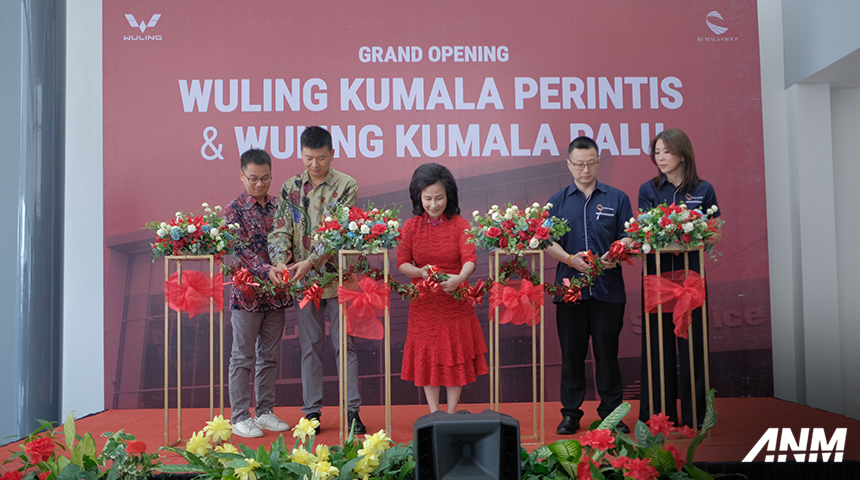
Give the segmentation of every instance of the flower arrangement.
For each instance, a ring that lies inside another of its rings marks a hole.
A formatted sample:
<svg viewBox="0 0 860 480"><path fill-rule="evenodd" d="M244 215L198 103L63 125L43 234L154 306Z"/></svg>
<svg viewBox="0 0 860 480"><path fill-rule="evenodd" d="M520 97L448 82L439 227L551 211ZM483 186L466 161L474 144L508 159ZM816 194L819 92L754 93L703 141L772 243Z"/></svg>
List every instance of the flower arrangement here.
<svg viewBox="0 0 860 480"><path fill-rule="evenodd" d="M693 465L693 459L697 446L702 442L707 431L716 424L717 416L714 406L715 392L712 388L707 394L706 413L701 431L697 433L690 427L675 427L663 413L654 415L647 422L637 421L633 437L618 431L616 425L630 410L630 403L623 403L602 421L595 421L589 430L577 440L561 440L549 445L540 447L530 454L523 449L521 455L524 471L522 478L526 480L535 480L547 478L574 478L582 480L602 480L608 478L627 478L641 480L670 479L714 479L711 475ZM665 445L666 438L675 432L691 440L685 454L674 445Z"/></svg>
<svg viewBox="0 0 860 480"><path fill-rule="evenodd" d="M292 431L296 440L292 449L286 449L284 437L280 435L267 452L262 446L257 450L252 450L241 444L237 446L230 443L232 428L229 421L218 415L188 441L185 449L166 447L170 451L177 453L187 461L187 465L163 465L158 469L165 473L195 473L203 479L219 480L223 479L252 480L262 479L299 480L325 480L339 478L368 480L372 479L398 479L411 478L414 465L411 446L403 445L392 446L392 440L381 430L373 435L365 435L365 441L358 441L351 431L343 446L314 445L315 430L319 425L319 421L301 418Z"/></svg>
<svg viewBox="0 0 860 480"><path fill-rule="evenodd" d="M468 232L470 236L470 243L489 251L504 250L519 254L524 250L531 249L545 249L570 230L565 220L550 216L548 210L553 206L549 203L542 207L536 203L522 211L516 206L509 203L507 208L503 211L496 205L492 206L487 214L482 217L477 209L473 214L474 225Z"/></svg>
<svg viewBox="0 0 860 480"><path fill-rule="evenodd" d="M167 222L148 222L145 227L156 233L156 241L151 246L154 257L166 255L215 255L219 257L225 254L231 254L237 246L237 239L229 232L239 228L239 224L227 224L225 219L218 215L223 208L216 206L213 211L207 203L203 203L204 213L200 216L199 211L192 214L187 214L180 211L176 212L175 217Z"/></svg>
<svg viewBox="0 0 860 480"><path fill-rule="evenodd" d="M98 453L94 438L89 432L81 436L76 434L74 418L71 412L65 420L62 431L56 431L51 423L42 421L42 426L27 437L19 451L14 452L3 464L20 463L16 470L7 470L2 476L2 480L60 480L82 478L100 478L107 474L107 480L116 480L120 477L135 480L143 480L149 478L158 466L160 457L157 453L146 454L147 444L136 440L134 436L120 431L116 433L109 432L102 435L109 437L101 453Z"/></svg>
<svg viewBox="0 0 860 480"><path fill-rule="evenodd" d="M323 224L316 231L314 240L321 241L326 245L325 252L329 253L344 249L365 251L369 253L375 253L383 249L390 249L396 246L399 235L400 223L398 219L399 208L380 210L369 205L366 210L356 207L337 207L331 215L325 218Z"/></svg>
<svg viewBox="0 0 860 480"><path fill-rule="evenodd" d="M625 231L637 242L641 245L641 252L647 254L656 249L661 249L676 243L684 249L691 250L704 248L713 255L713 245L708 242L718 231L723 222L717 218L709 218L719 210L715 204L704 212L698 209L690 210L684 204L678 205L672 204L667 206L665 203L647 211L640 210L639 215L625 222Z"/></svg>

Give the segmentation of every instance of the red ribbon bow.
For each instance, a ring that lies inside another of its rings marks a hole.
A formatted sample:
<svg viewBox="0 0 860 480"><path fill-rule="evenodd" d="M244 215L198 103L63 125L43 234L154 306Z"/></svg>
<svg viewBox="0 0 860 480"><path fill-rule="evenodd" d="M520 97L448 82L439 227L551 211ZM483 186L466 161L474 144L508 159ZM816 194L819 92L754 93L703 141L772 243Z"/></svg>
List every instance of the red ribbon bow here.
<svg viewBox="0 0 860 480"><path fill-rule="evenodd" d="M429 293L438 293L443 291L442 287L436 282L429 278L419 282L415 284L417 293L417 298Z"/></svg>
<svg viewBox="0 0 860 480"><path fill-rule="evenodd" d="M479 279L475 285L467 288L463 296L463 300L468 301L472 307L478 306L482 305L484 281Z"/></svg>
<svg viewBox="0 0 860 480"><path fill-rule="evenodd" d="M299 303L299 307L303 309L306 307L309 302L313 301L317 309L319 309L319 302L321 298L324 291L315 281L314 284L306 289L303 293L304 297Z"/></svg>
<svg viewBox="0 0 860 480"><path fill-rule="evenodd" d="M213 299L215 311L222 311L224 302L223 295L223 277L220 273L213 277L206 278L201 271L189 270L182 273L181 284L179 283L178 272L174 272L165 283L165 293L169 306L175 311L183 311L188 313L190 317L196 316L208 305L209 299Z"/></svg>
<svg viewBox="0 0 860 480"><path fill-rule="evenodd" d="M499 283L494 284L491 290L490 303L490 310L491 314L494 309L502 306L506 307L505 311L499 321L500 324L511 323L518 325L525 323L529 325L534 325L540 321L539 311L536 307L543 304L543 290L527 280L521 280L518 290L511 286L506 286Z"/></svg>
<svg viewBox="0 0 860 480"><path fill-rule="evenodd" d="M259 283L254 282L254 275L243 266L239 271L233 274L233 281L226 284L232 284L235 288L241 292L246 299L252 295L253 291L252 286L259 286Z"/></svg>
<svg viewBox="0 0 860 480"><path fill-rule="evenodd" d="M633 265L631 258L632 255L637 255L640 253L637 247L632 246L628 247L621 240L617 240L611 244L607 257L607 260L625 261L628 265Z"/></svg>
<svg viewBox="0 0 860 480"><path fill-rule="evenodd" d="M689 276L680 284L668 279L655 275L649 275L643 278L645 297L645 311L649 313L655 313L657 305L664 305L664 312L673 312L674 333L678 337L687 339L687 331L692 321L691 313L694 309L702 306L706 297L704 281L697 272L690 272ZM668 303L677 299L674 305Z"/></svg>
<svg viewBox="0 0 860 480"><path fill-rule="evenodd" d="M564 277L563 283L566 288L562 300L564 302L570 303L574 303L578 302L581 298L581 291L580 287L571 285L570 279Z"/></svg>
<svg viewBox="0 0 860 480"><path fill-rule="evenodd" d="M357 337L380 340L384 337L384 330L377 313L389 305L389 291L388 286L377 282L367 276L357 283L361 291L352 290L338 286L338 300L341 304L352 302L345 310L347 334Z"/></svg>

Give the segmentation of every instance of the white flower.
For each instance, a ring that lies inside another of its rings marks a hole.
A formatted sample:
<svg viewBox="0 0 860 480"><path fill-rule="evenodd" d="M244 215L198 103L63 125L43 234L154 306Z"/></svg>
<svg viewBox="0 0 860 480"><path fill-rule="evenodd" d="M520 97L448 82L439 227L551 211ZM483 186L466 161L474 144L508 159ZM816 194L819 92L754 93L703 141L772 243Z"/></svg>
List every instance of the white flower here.
<svg viewBox="0 0 860 480"><path fill-rule="evenodd" d="M646 254L650 253L652 249L651 245L646 243L642 245L641 250L644 254Z"/></svg>
<svg viewBox="0 0 860 480"><path fill-rule="evenodd" d="M370 233L370 227L366 224L362 224L360 228L360 232L365 235Z"/></svg>
<svg viewBox="0 0 860 480"><path fill-rule="evenodd" d="M534 202L532 205L533 208L539 208L540 206L538 202Z"/></svg>
<svg viewBox="0 0 860 480"><path fill-rule="evenodd" d="M708 210L708 214L711 215L714 213L716 213L718 210L718 206L716 205L712 205Z"/></svg>
<svg viewBox="0 0 860 480"><path fill-rule="evenodd" d="M479 211L477 210L476 209L473 213L473 217L479 217L480 215Z"/></svg>
<svg viewBox="0 0 860 480"><path fill-rule="evenodd" d="M399 227L399 223L395 220L389 220L387 223L388 227L393 229L397 229Z"/></svg>
<svg viewBox="0 0 860 480"><path fill-rule="evenodd" d="M332 221L332 217L328 216L325 217L325 222L330 222Z"/></svg>
<svg viewBox="0 0 860 480"><path fill-rule="evenodd" d="M212 228L209 233L211 237L218 237L219 233L219 230L216 228Z"/></svg>
<svg viewBox="0 0 860 480"><path fill-rule="evenodd" d="M218 241L216 248L220 250L224 249L225 245L223 242L224 241Z"/></svg>
<svg viewBox="0 0 860 480"><path fill-rule="evenodd" d="M553 207L553 204L551 203L547 203L544 207L545 210L547 210Z"/></svg>
<svg viewBox="0 0 860 480"><path fill-rule="evenodd" d="M631 217L629 221L631 223L635 222L636 220L636 218L635 217Z"/></svg>
<svg viewBox="0 0 860 480"><path fill-rule="evenodd" d="M206 209L205 207L205 212L208 213L212 213L212 209L207 207Z"/></svg>
<svg viewBox="0 0 860 480"><path fill-rule="evenodd" d="M176 212L176 215L175 213L176 218L181 218L182 216L182 212Z"/></svg>
<svg viewBox="0 0 860 480"><path fill-rule="evenodd" d="M642 230L643 232L647 232L651 231L651 227L652 226L648 225L642 228Z"/></svg>
<svg viewBox="0 0 860 480"><path fill-rule="evenodd" d="M376 208L373 208L370 213L374 214L378 214L379 212L380 211Z"/></svg>
<svg viewBox="0 0 860 480"><path fill-rule="evenodd" d="M537 248L538 247L540 242L537 238L534 237L533 236L529 242L529 247L533 249Z"/></svg>
<svg viewBox="0 0 860 480"><path fill-rule="evenodd" d="M504 216L505 220L510 220L514 217L513 216L511 212L506 212L506 214Z"/></svg>
<svg viewBox="0 0 860 480"><path fill-rule="evenodd" d="M497 222L501 222L502 220L502 216L496 211L494 211L491 216L492 220Z"/></svg>
<svg viewBox="0 0 860 480"><path fill-rule="evenodd" d="M685 233L689 233L694 230L695 226L691 222L687 222L682 225L683 230Z"/></svg>
<svg viewBox="0 0 860 480"><path fill-rule="evenodd" d="M491 207L491 211L497 211L499 209L498 205L492 205Z"/></svg>
<svg viewBox="0 0 860 480"><path fill-rule="evenodd" d="M205 208L209 208L209 207L208 203L204 202L201 206Z"/></svg>
<svg viewBox="0 0 860 480"><path fill-rule="evenodd" d="M358 230L359 227L355 221L353 221L349 223L348 227L350 231L353 231Z"/></svg>
<svg viewBox="0 0 860 480"><path fill-rule="evenodd" d="M313 239L315 242L320 240L318 239L320 239L319 234L314 234Z"/></svg>
<svg viewBox="0 0 860 480"><path fill-rule="evenodd" d="M158 237L163 238L164 236L165 238L167 233L166 230L159 228L156 233Z"/></svg>
<svg viewBox="0 0 860 480"><path fill-rule="evenodd" d="M166 229L168 228L168 224L165 222L161 222L160 224L160 228L162 229Z"/></svg>
<svg viewBox="0 0 860 480"><path fill-rule="evenodd" d="M343 206L342 209L343 211L348 213L350 209L348 206Z"/></svg>
<svg viewBox="0 0 860 480"><path fill-rule="evenodd" d="M216 211L214 212L219 212L223 209L222 208L221 206L216 206L214 210Z"/></svg>
<svg viewBox="0 0 860 480"><path fill-rule="evenodd" d="M626 221L624 224L625 228L626 229L630 227L630 222Z"/></svg>
<svg viewBox="0 0 860 480"><path fill-rule="evenodd" d="M191 224L187 227L188 234L189 233L194 233L197 229L195 225Z"/></svg>

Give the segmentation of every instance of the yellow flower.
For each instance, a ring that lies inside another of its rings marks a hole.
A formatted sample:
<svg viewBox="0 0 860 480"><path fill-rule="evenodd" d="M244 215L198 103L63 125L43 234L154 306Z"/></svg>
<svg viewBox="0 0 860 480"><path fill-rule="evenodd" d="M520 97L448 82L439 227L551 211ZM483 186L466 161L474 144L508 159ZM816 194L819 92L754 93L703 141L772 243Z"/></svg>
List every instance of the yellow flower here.
<svg viewBox="0 0 860 480"><path fill-rule="evenodd" d="M239 453L239 450L233 445L229 443L224 443L226 444L219 445L214 448L214 450L218 452L231 453Z"/></svg>
<svg viewBox="0 0 860 480"><path fill-rule="evenodd" d="M306 418L302 418L293 428L293 436L296 438L300 438L303 443L306 438L311 436L315 436L315 429L320 425L318 420L315 419L309 420Z"/></svg>
<svg viewBox="0 0 860 480"><path fill-rule="evenodd" d="M209 438L205 436L203 431L194 433L187 443L186 446L186 450L191 453L201 456L206 455L210 450Z"/></svg>
<svg viewBox="0 0 860 480"><path fill-rule="evenodd" d="M357 474L361 476L363 480L367 480L371 474L375 471L379 464L379 462L375 455L368 453L363 450L359 450L358 455L360 456L364 455L357 463L353 470Z"/></svg>
<svg viewBox="0 0 860 480"><path fill-rule="evenodd" d="M325 480L333 478L339 474L339 469L333 466L327 461L320 461L316 466L313 477L314 479Z"/></svg>
<svg viewBox="0 0 860 480"><path fill-rule="evenodd" d="M248 466L235 469L235 473L237 477L241 480L256 480L256 476L253 470L261 465L256 461L249 458L244 458L245 462L247 462Z"/></svg>
<svg viewBox="0 0 860 480"><path fill-rule="evenodd" d="M306 450L302 444L299 447L293 450L289 457L293 462L309 466L316 463L316 456Z"/></svg>
<svg viewBox="0 0 860 480"><path fill-rule="evenodd" d="M232 428L229 420L225 420L222 415L218 415L212 420L207 422L203 430L211 438L213 442L226 441L230 439L232 432Z"/></svg>
<svg viewBox="0 0 860 480"><path fill-rule="evenodd" d="M316 448L316 454L319 462L328 461L330 456L330 451L329 447L323 444L318 444Z"/></svg>
<svg viewBox="0 0 860 480"><path fill-rule="evenodd" d="M376 456L380 456L384 451L390 448L391 439L387 435L384 430L381 430L372 435L365 435L366 439L363 443L364 450L372 451Z"/></svg>

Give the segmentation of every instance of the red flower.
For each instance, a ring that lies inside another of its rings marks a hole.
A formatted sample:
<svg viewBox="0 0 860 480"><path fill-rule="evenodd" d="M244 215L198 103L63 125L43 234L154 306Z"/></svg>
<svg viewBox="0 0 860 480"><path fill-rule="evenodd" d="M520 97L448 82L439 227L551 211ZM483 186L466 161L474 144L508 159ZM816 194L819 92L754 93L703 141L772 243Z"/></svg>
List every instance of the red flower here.
<svg viewBox="0 0 860 480"><path fill-rule="evenodd" d="M581 462L577 465L577 470L576 475L578 480L592 480L590 465L595 464L589 456L585 456L585 460Z"/></svg>
<svg viewBox="0 0 860 480"><path fill-rule="evenodd" d="M550 231L548 227L536 227L534 237L540 240L544 240L549 239L550 233Z"/></svg>
<svg viewBox="0 0 860 480"><path fill-rule="evenodd" d="M531 231L533 234L540 225L540 220L536 219L528 219L527 221L529 226L528 229L530 233Z"/></svg>
<svg viewBox="0 0 860 480"><path fill-rule="evenodd" d="M386 225L380 223L376 223L371 229L371 234L376 235L380 235L384 233L387 229Z"/></svg>
<svg viewBox="0 0 860 480"><path fill-rule="evenodd" d="M126 453L145 453L147 447L145 443L141 441L130 441L126 448Z"/></svg>
<svg viewBox="0 0 860 480"><path fill-rule="evenodd" d="M500 237L499 238L499 244L500 248L506 248L509 246L509 242L507 238L507 237L502 236Z"/></svg>
<svg viewBox="0 0 860 480"><path fill-rule="evenodd" d="M511 220L506 220L501 223L501 227L504 229L509 231L512 230L516 223Z"/></svg>
<svg viewBox="0 0 860 480"><path fill-rule="evenodd" d="M521 231L517 234L520 240L525 240L528 236L527 232L523 231Z"/></svg>
<svg viewBox="0 0 860 480"><path fill-rule="evenodd" d="M665 228L672 224L673 223L671 219L670 220L668 216L665 216L660 219L660 223L661 227Z"/></svg>
<svg viewBox="0 0 860 480"><path fill-rule="evenodd" d="M675 430L673 422L669 421L669 417L662 413L657 413L650 418L646 423L649 427L653 436L662 433L667 436Z"/></svg>
<svg viewBox="0 0 860 480"><path fill-rule="evenodd" d="M629 471L624 473L624 476L637 480L652 480L658 478L658 472L656 468L652 467L647 459L631 459L628 464Z"/></svg>
<svg viewBox="0 0 860 480"><path fill-rule="evenodd" d="M349 221L368 220L369 218L367 213L363 210L357 207L352 207L348 213L348 217Z"/></svg>
<svg viewBox="0 0 860 480"><path fill-rule="evenodd" d="M691 438L689 439L695 438L696 434L696 432L690 427L685 425L680 427L679 428L678 426L677 431L683 434L686 438Z"/></svg>
<svg viewBox="0 0 860 480"><path fill-rule="evenodd" d="M681 237L681 241L684 243L690 243L692 240L692 236L689 234L687 233L683 233Z"/></svg>
<svg viewBox="0 0 860 480"><path fill-rule="evenodd" d="M683 454L678 449L670 445L664 447L666 451L671 453L675 461L677 470L680 471L682 467L686 462Z"/></svg>
<svg viewBox="0 0 860 480"><path fill-rule="evenodd" d="M630 459L629 457L620 457L610 462L610 463L613 468L620 469L625 469L629 463Z"/></svg>
<svg viewBox="0 0 860 480"><path fill-rule="evenodd" d="M50 458L53 454L55 446L52 439L49 437L42 437L25 444L25 453L30 456L30 462L35 465Z"/></svg>
<svg viewBox="0 0 860 480"><path fill-rule="evenodd" d="M51 473L50 471L46 471L41 473L38 475L39 480L46 480Z"/></svg>
<svg viewBox="0 0 860 480"><path fill-rule="evenodd" d="M1 480L21 480L23 476L23 475L20 471L14 470L16 471L8 471L4 473L0 479Z"/></svg>
<svg viewBox="0 0 860 480"><path fill-rule="evenodd" d="M583 446L590 446L601 451L606 451L614 447L615 439L612 435L611 431L607 429L602 429L598 430L591 430L581 437L580 441Z"/></svg>
<svg viewBox="0 0 860 480"><path fill-rule="evenodd" d="M492 227L487 231L486 235L491 238L497 238L502 234L502 230L496 227Z"/></svg>

